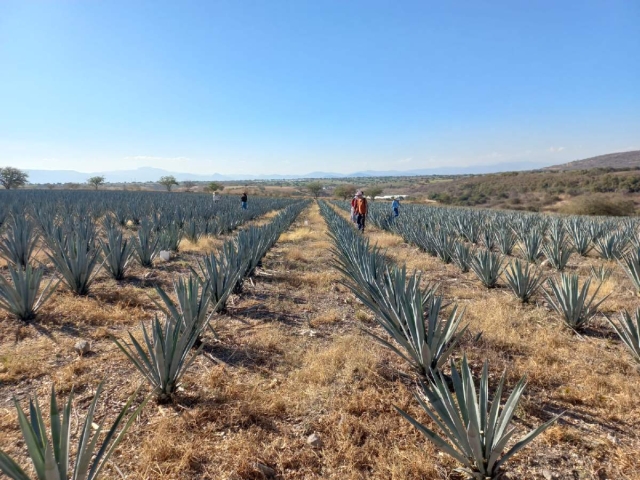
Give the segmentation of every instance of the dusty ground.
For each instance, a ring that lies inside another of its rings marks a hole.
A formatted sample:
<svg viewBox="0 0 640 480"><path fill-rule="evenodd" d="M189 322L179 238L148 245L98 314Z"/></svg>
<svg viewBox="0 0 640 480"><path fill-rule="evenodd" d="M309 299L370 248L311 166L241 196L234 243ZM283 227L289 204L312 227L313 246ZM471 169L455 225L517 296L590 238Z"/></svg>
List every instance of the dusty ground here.
<svg viewBox="0 0 640 480"><path fill-rule="evenodd" d="M376 328L371 316L338 282L339 276L329 265L331 243L317 205L311 205L265 257L263 269L232 302L228 315L214 319L220 341L206 337L206 348L185 377L183 388L173 404L160 406L150 402L113 459L128 479L261 479L275 474L284 479L455 479L455 463L437 451L392 410L395 404L424 420L411 395L414 388L404 364L361 332L361 327ZM540 423L556 412L567 410L561 422L512 460L512 478L539 478L582 479L640 479L637 439L639 375L632 361L602 321L581 339L564 329L543 304L521 307L503 287L487 292L474 277L416 250L393 235L370 228L366 235L387 248L390 258L425 272L425 277L440 282L445 297L464 305L471 332L463 347L476 368L488 357L493 378L508 366L510 387L526 372L529 379L525 402L518 413L517 425L529 427ZM52 380L64 395L75 385L78 407L83 412L98 381L107 378L100 415L112 415L142 381L107 336L120 335L153 317L156 309L149 297L154 281L169 287L171 277L186 272L202 250L215 249L219 242L210 240L189 247L175 260L151 271L137 269L121 284L100 277L90 297L80 299L60 290L46 307L38 324L26 326L0 315L0 447L27 465L11 400L37 391L43 399ZM611 314L638 304L618 266L604 289L613 293L602 308ZM72 348L78 337L92 339L94 353L79 359ZM575 260L574 268L586 276L589 264L600 264L600 259ZM324 445L314 449L305 442L310 433L318 434ZM482 330L483 336L477 344L471 337Z"/></svg>

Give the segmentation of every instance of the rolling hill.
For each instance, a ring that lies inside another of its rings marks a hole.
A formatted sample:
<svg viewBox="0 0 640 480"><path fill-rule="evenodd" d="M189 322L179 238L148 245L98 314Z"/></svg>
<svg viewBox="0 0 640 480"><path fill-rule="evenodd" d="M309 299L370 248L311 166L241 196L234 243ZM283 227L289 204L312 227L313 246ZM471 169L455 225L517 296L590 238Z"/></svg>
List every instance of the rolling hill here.
<svg viewBox="0 0 640 480"><path fill-rule="evenodd" d="M544 170L583 170L597 168L603 168L626 169L640 167L640 149L633 151L621 152L602 155L580 160L573 161L568 163L547 167Z"/></svg>

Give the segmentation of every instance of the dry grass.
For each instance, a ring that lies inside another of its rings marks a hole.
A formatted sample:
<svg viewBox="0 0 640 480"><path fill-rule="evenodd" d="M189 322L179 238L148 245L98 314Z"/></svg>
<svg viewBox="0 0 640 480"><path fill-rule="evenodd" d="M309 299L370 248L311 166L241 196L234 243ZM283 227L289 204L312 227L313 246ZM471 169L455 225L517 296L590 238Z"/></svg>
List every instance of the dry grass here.
<svg viewBox="0 0 640 480"><path fill-rule="evenodd" d="M270 467L281 479L461 479L453 473L456 463L440 453L393 410L394 404L429 424L412 397L414 387L401 372L407 370L402 361L361 332L361 327L377 328L371 313L338 283L341 277L331 267L330 240L317 205L306 209L265 258L263 268L240 296L232 296L228 315L217 317L214 323L220 340L205 337L205 353L193 364L173 405L149 404L113 459L128 479L263 479ZM567 410L562 420L512 461L512 479L540 479L544 468L560 479L640 479L638 448L640 374L601 316L582 337L566 329L538 295L532 305L522 305L503 287L490 291L483 289L473 274L464 274L402 242L401 238L369 227L367 234L392 260L422 271L424 282L439 282L444 296L465 307L470 330L463 347L475 368L487 357L493 379L508 367L510 387L525 373L529 383L515 424L521 429L539 424L553 413ZM179 258L150 272L135 268L130 279L120 284L100 276L89 297L78 298L60 289L45 309L38 325L22 325L0 314L0 447L28 466L11 400L14 395L23 401L35 391L44 398L53 380L63 395L73 387L78 393L77 407L83 412L98 380L107 378L107 391L98 415L111 417L142 379L108 338L112 335L123 336L127 329L139 335L138 322L150 319L158 309L150 299L155 282L168 288L171 281L209 247L199 244L181 251ZM600 293L611 295L602 307L608 312L635 306L638 300L618 266ZM92 339L94 353L79 359L72 346L79 337ZM598 259L571 258L570 269L585 276ZM305 437L316 432L324 442L320 450L308 446ZM119 478L113 470L106 478ZM481 331L481 340L472 340Z"/></svg>

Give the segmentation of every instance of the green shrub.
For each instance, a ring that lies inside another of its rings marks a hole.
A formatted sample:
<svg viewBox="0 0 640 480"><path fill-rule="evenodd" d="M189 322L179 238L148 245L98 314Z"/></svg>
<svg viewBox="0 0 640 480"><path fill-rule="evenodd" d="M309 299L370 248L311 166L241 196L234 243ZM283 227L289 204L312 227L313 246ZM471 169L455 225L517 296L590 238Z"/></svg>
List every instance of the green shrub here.
<svg viewBox="0 0 640 480"><path fill-rule="evenodd" d="M601 195L588 195L578 197L572 201L562 209L562 213L567 213L581 215L604 216L630 216L635 214L635 205L632 200L628 200L622 197L612 197Z"/></svg>

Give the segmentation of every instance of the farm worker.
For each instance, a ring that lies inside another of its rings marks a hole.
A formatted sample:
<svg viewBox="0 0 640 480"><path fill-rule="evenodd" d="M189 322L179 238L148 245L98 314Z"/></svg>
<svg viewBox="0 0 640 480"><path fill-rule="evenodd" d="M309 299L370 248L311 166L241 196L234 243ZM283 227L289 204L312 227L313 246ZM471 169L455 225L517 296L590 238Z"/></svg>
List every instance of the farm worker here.
<svg viewBox="0 0 640 480"><path fill-rule="evenodd" d="M241 197L241 203L242 209L246 210L247 208L247 203L248 199L247 194L248 193L244 192Z"/></svg>
<svg viewBox="0 0 640 480"><path fill-rule="evenodd" d="M400 203L398 199L399 198L394 198L392 204L393 215L394 217L398 217L399 215L399 209Z"/></svg>
<svg viewBox="0 0 640 480"><path fill-rule="evenodd" d="M360 230L364 233L365 227L365 223L367 212L367 201L364 196L362 191L358 191L356 195L356 201L355 210L358 228Z"/></svg>
<svg viewBox="0 0 640 480"><path fill-rule="evenodd" d="M213 192L213 200L214 204L218 202L219 200L219 195L218 197L217 192Z"/></svg>
<svg viewBox="0 0 640 480"><path fill-rule="evenodd" d="M351 201L351 221L354 223L358 222L357 221L356 217L356 213L355 209L357 201L357 197L355 194Z"/></svg>

